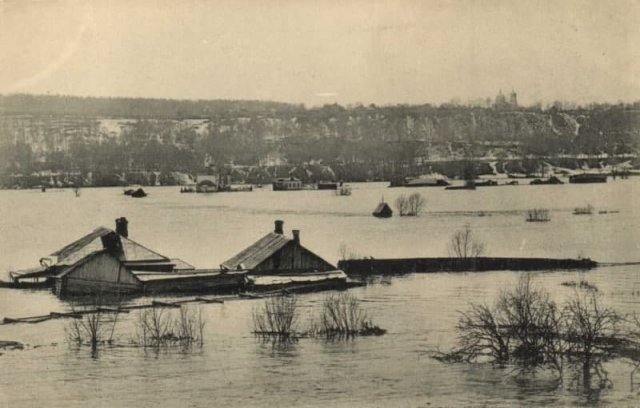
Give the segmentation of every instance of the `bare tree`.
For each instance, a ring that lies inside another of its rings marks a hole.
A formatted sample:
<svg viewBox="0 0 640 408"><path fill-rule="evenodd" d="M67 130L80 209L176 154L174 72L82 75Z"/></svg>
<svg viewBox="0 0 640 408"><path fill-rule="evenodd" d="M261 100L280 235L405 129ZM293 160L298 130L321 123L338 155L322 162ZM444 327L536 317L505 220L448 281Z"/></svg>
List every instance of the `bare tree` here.
<svg viewBox="0 0 640 408"><path fill-rule="evenodd" d="M450 255L461 259L474 258L478 257L484 254L485 250L485 244L476 239L472 230L469 224L466 224L462 229L455 232L451 237L449 244L449 251Z"/></svg>
<svg viewBox="0 0 640 408"><path fill-rule="evenodd" d="M414 193L408 196L403 194L398 197L395 202L398 212L400 216L416 216L420 214L424 208L426 201L423 196L418 193Z"/></svg>
<svg viewBox="0 0 640 408"><path fill-rule="evenodd" d="M565 310L567 321L567 331L566 335L571 344L571 351L576 354L582 355L587 364L591 361L594 353L599 353L606 352L611 349L611 340L617 335L618 329L618 325L622 319L615 311L600 304L597 293L593 291L588 291L582 294L576 293L576 296L565 304Z"/></svg>
<svg viewBox="0 0 640 408"><path fill-rule="evenodd" d="M343 243L340 244L338 249L339 259L341 260L358 259L362 257L356 252L351 250L348 245L343 242Z"/></svg>
<svg viewBox="0 0 640 408"><path fill-rule="evenodd" d="M490 356L495 362L504 363L510 359L509 350L510 336L508 331L503 330L504 323L500 321L497 313L486 305L482 305L472 304L469 311L462 312L457 327L459 334L459 351L465 351L453 355L458 360L471 361L483 356Z"/></svg>
<svg viewBox="0 0 640 408"><path fill-rule="evenodd" d="M529 276L525 275L519 281L516 287L502 292L493 308L486 305L471 304L470 310L462 313L457 326L459 336L457 347L449 352L436 354L435 358L447 362L474 362L484 357L501 364L509 362L527 368L543 366L555 369L561 373L566 362L578 369L585 387L591 387L592 379L598 380L598 385L610 383L601 363L613 357L625 357L633 360L638 354L638 343L634 340L633 333L619 333L618 325L621 319L615 311L600 304L596 292L592 290L578 293L562 307L558 307L546 290L535 286Z"/></svg>
<svg viewBox="0 0 640 408"><path fill-rule="evenodd" d="M520 278L514 290L508 291L503 291L499 297L497 305L501 318L509 328L509 335L516 340L517 345L512 352L512 357L526 364L533 365L544 363L559 364L563 346L558 336L561 324L560 314L556 305L551 299L547 291L534 286L530 275L526 274Z"/></svg>

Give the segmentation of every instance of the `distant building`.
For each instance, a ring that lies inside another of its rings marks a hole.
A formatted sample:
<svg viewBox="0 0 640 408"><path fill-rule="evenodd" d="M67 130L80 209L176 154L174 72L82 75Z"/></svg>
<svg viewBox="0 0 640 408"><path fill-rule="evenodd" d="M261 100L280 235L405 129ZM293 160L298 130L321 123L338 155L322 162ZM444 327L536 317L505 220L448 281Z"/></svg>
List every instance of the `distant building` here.
<svg viewBox="0 0 640 408"><path fill-rule="evenodd" d="M514 109L518 108L517 95L513 89L508 98L503 94L501 89L498 94L495 98L493 106L496 109Z"/></svg>
<svg viewBox="0 0 640 408"><path fill-rule="evenodd" d="M509 104L511 108L516 108L518 107L517 96L516 92L512 89L512 92L510 93L509 100Z"/></svg>
<svg viewBox="0 0 640 408"><path fill-rule="evenodd" d="M373 212L372 214L374 217L381 218L388 218L392 217L393 213L393 211L389 205L383 201L382 202L378 204L376 208Z"/></svg>

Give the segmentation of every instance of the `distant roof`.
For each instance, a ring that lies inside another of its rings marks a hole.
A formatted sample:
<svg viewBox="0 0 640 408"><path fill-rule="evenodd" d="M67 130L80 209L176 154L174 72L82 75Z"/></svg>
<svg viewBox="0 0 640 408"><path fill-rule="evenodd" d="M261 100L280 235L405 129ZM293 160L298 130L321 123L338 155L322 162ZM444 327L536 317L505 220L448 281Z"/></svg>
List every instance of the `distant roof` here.
<svg viewBox="0 0 640 408"><path fill-rule="evenodd" d="M123 256L120 260L126 262L165 261L169 261L169 258L163 256L149 249L134 241L119 235L115 231L101 227L88 234L57 251L50 255L58 258L56 264L61 265L72 265L86 257L105 248L102 238L111 235L119 238L123 251Z"/></svg>
<svg viewBox="0 0 640 408"><path fill-rule="evenodd" d="M287 244L291 239L287 238L281 234L270 232L262 238L233 257L221 264L221 267L231 270L239 269L253 269Z"/></svg>
<svg viewBox="0 0 640 408"><path fill-rule="evenodd" d="M374 213L380 213L384 211L391 210L387 203L383 202L380 202L374 211Z"/></svg>

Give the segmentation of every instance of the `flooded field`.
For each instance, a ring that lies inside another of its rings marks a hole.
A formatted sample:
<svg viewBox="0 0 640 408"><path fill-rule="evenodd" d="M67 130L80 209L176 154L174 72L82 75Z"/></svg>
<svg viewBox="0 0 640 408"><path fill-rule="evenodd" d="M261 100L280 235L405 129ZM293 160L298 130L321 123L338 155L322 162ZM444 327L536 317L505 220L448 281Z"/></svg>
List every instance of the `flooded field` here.
<svg viewBox="0 0 640 408"><path fill-rule="evenodd" d="M586 387L577 380L559 383L545 371L515 375L511 368L496 368L488 364L444 364L431 358L434 350L453 347L458 313L472 302L493 302L501 289L514 286L520 273L502 272L412 275L379 280L350 292L360 298L376 324L388 330L384 336L345 341L303 340L280 347L253 338L251 313L264 300L245 300L200 306L206 320L203 346L190 349L170 348L157 352L132 345L137 312L121 316L114 333L115 343L92 353L88 347L70 347L65 340L66 320L0 326L0 340L15 340L29 345L23 350L1 351L0 406L241 406L572 406L599 403L614 406L637 406L638 386L631 383L632 366L621 359L604 364L610 383L604 387ZM351 196L337 197L333 191L272 192L267 188L250 193L180 194L178 188L149 188L147 198L135 199L122 195L122 189L84 189L78 198L70 191L0 191L0 273L37 265L38 259L102 225L111 228L117 216L128 217L130 237L148 247L201 267L215 267L272 229L274 219L285 220L285 232L300 228L302 245L335 263L343 247L353 254L375 257L446 256L450 233L467 223L485 243L487 256L589 258L606 263L640 262L640 178L603 184L491 187L470 191L446 191L440 188L392 189L381 183L354 184ZM622 313L640 312L640 265L606 265L588 272L534 272L534 280L560 302L575 293L561 282L585 280L596 286L603 302ZM47 292L0 289L0 317L19 317L68 310L69 305ZM373 218L370 214L381 199L391 203L402 193L421 192L427 200L426 211L418 217ZM306 317L318 311L325 294L302 295L299 301ZM550 208L551 222L525 223L527 209ZM572 215L573 209L591 204L595 209L592 215Z"/></svg>

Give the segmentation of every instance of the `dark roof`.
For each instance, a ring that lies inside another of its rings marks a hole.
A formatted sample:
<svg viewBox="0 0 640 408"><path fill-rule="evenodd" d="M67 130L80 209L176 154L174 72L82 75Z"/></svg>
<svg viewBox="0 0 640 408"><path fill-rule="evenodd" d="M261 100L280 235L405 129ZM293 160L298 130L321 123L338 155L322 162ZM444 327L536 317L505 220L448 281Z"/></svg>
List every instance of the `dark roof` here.
<svg viewBox="0 0 640 408"><path fill-rule="evenodd" d="M119 235L114 231L101 226L92 232L51 254L51 256L57 257L57 265L73 265L84 258L105 248L102 238L111 235L119 239L123 250L121 261L126 262L152 262L169 261L169 258L163 256L145 247L134 241Z"/></svg>
<svg viewBox="0 0 640 408"><path fill-rule="evenodd" d="M292 240L285 237L281 234L271 232L230 259L221 264L221 267L229 270L242 269L253 269L283 247Z"/></svg>
<svg viewBox="0 0 640 408"><path fill-rule="evenodd" d="M374 211L374 214L376 214L388 211L392 211L388 204L384 202L380 202Z"/></svg>

